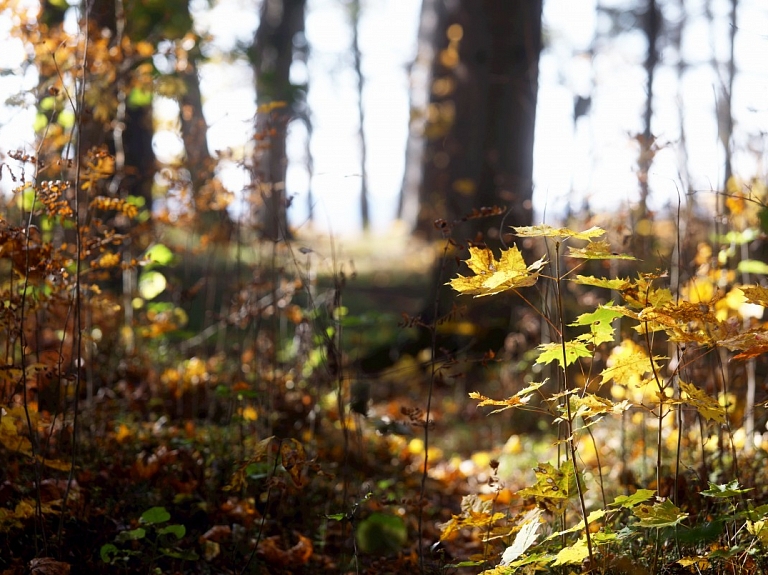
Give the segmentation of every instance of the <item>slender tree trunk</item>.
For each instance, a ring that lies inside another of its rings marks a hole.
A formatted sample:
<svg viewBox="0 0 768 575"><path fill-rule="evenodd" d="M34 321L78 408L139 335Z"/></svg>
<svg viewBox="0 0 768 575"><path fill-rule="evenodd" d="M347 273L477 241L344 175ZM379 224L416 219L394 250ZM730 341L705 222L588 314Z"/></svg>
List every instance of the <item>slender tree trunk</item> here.
<svg viewBox="0 0 768 575"><path fill-rule="evenodd" d="M652 132L653 104L653 97L654 93L653 86L658 57L657 40L659 35L661 23L661 14L657 6L656 0L648 0L645 16L644 29L647 42L647 52L644 66L646 71L646 98L643 116L643 133L640 139L640 154L638 164L639 169L640 199L640 219L645 218L647 211L647 202L649 194L648 176L655 152L654 139Z"/></svg>
<svg viewBox="0 0 768 575"><path fill-rule="evenodd" d="M351 13L352 37L352 48L354 60L354 67L357 78L359 134L361 159L361 186L360 209L363 230L368 230L370 226L369 199L366 164L367 160L367 152L364 122L365 117L363 101L365 79L362 70L362 58L359 46L359 32L361 7L360 0L353 0L350 7Z"/></svg>
<svg viewBox="0 0 768 575"><path fill-rule="evenodd" d="M425 148L425 137L431 90L433 62L436 56L437 34L444 31L440 23L441 15L444 11L444 3L437 0L422 0L421 12L418 32L416 57L410 67L410 100L411 116L406 147L406 159L403 181L398 201L397 217L411 228L415 228L419 209L419 190L422 178L422 167Z"/></svg>
<svg viewBox="0 0 768 575"><path fill-rule="evenodd" d="M185 91L179 100L181 132L185 150L187 167L190 173L190 181L194 193L213 176L214 162L209 152L207 140L208 125L203 114L202 100L197 62L200 50L196 48L189 53L187 66L182 75Z"/></svg>
<svg viewBox="0 0 768 575"><path fill-rule="evenodd" d="M723 191L727 193L729 181L733 174L732 169L732 147L731 142L734 126L732 110L732 98L734 82L736 73L735 56L735 39L737 31L737 14L738 0L731 0L730 25L730 34L729 59L727 65L727 76L718 112L720 128L720 138L723 146L725 157Z"/></svg>

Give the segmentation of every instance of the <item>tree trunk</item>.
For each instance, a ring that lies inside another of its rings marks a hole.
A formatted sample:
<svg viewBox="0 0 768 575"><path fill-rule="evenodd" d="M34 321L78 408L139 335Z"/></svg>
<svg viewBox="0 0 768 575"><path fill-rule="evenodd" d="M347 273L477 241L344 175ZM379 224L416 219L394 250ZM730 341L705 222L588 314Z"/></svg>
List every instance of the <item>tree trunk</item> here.
<svg viewBox="0 0 768 575"><path fill-rule="evenodd" d="M198 47L188 54L188 64L181 76L185 86L185 91L179 99L181 132L185 150L187 168L190 173L190 182L193 194L213 176L214 162L208 150L207 135L208 127L203 113L200 83L196 61L200 56Z"/></svg>
<svg viewBox="0 0 768 575"><path fill-rule="evenodd" d="M410 67L410 99L411 117L406 148L406 158L403 182L398 201L397 217L411 228L415 228L419 210L419 190L422 178L422 168L425 146L425 137L432 82L432 65L436 56L437 34L444 34L444 28L439 24L445 19L440 16L444 10L444 3L438 0L422 0L421 12L418 32L416 57Z"/></svg>
<svg viewBox="0 0 768 575"><path fill-rule="evenodd" d="M459 222L453 237L460 239L499 239L501 217L490 222L486 219L461 220L475 209L500 205L511 211L506 223L526 226L531 222L532 172L533 138L538 80L538 60L541 47L541 1L461 0L455 4L455 9L439 14L436 53L432 71L431 98L425 132L427 143L424 155L417 231L427 237L436 238L434 221Z"/></svg>
<svg viewBox="0 0 768 575"><path fill-rule="evenodd" d="M349 8L351 12L351 24L353 37L352 46L355 74L357 78L358 111L359 133L361 160L361 182L360 211L363 230L367 231L370 226L370 213L366 166L367 160L367 151L364 122L365 118L363 99L365 79L362 70L362 57L359 46L359 35L361 4L359 0L353 0Z"/></svg>
<svg viewBox="0 0 768 575"><path fill-rule="evenodd" d="M290 83L289 74L294 52L294 37L304 29L304 19L306 0L263 0L261 18L250 53L255 72L257 102L260 108L269 103L284 102L287 106L274 108L267 112L262 111L257 122L257 136L268 136L268 146L257 146L257 156L254 162L255 177L263 202L259 218L262 236L266 239L277 241L288 234L286 211L287 205L285 182L287 164L286 149L287 126L293 116L293 109L299 97L299 89Z"/></svg>

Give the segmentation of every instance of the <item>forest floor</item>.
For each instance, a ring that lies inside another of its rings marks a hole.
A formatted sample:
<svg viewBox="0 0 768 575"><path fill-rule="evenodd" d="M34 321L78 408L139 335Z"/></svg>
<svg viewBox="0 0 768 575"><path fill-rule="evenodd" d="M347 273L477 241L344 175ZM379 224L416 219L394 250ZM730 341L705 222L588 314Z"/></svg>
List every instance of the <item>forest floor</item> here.
<svg viewBox="0 0 768 575"><path fill-rule="evenodd" d="M499 536L494 524L537 509L535 499L518 495L542 470L542 463L561 459L552 418L532 410L489 415L467 396L470 391L508 398L525 386L531 374L544 381L550 373L533 367L525 340L504 341L496 353L460 352L485 333L457 322L438 339L439 370L432 370L431 351L408 321L423 309L435 252L404 237L389 239L385 256L378 240L331 244L304 238L295 241L292 259L304 271L315 265L314 307L332 306L344 319L340 340L318 318L307 351L258 360L264 342L255 335L251 347L225 338L229 351L168 353L186 334L144 339L144 346L110 364L98 393L79 399L78 413L54 414L31 402L4 407L0 442L0 575L85 573L294 574L476 573L499 564L500 554L515 538L514 526ZM591 483L586 504L603 508L616 496L655 486L653 450L657 430L644 423L629 431L624 418L607 418L583 437L578 451ZM678 480L677 499L682 508L706 514L694 451L689 449L685 475L674 476L666 459L663 482ZM648 573L637 557L613 548L602 555L601 573ZM741 460L741 482L761 486L766 478L763 451ZM663 538L639 537L640 555L658 557ZM659 573L691 572L664 558L653 563ZM716 540L720 533L696 532L691 537L704 542ZM759 573L759 563L744 560L742 573ZM247 361L260 370L247 376L239 364ZM370 356L377 358L376 371L363 369ZM424 475L426 429L428 437L428 474ZM671 487L664 482L657 492L669 496ZM385 349L397 350L379 362ZM238 370L228 369L234 354ZM320 255L311 264L308 253Z"/></svg>

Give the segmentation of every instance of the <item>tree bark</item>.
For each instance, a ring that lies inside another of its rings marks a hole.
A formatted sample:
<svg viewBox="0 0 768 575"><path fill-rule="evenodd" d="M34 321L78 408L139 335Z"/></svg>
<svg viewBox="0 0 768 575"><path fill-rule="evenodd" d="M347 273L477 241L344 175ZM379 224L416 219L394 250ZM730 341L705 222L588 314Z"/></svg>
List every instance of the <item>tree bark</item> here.
<svg viewBox="0 0 768 575"><path fill-rule="evenodd" d="M263 203L259 218L262 236L266 239L277 241L288 235L285 181L287 164L286 149L287 126L294 115L293 110L300 96L299 90L290 81L290 69L294 52L294 36L303 31L306 0L263 0L261 12L261 19L249 54L255 70L257 104L261 107L269 103L284 102L287 106L260 113L257 122L257 135L268 134L268 146L257 146L257 156L254 160L255 183L259 188Z"/></svg>
<svg viewBox="0 0 768 575"><path fill-rule="evenodd" d="M406 145L406 157L402 188L398 200L397 217L412 229L415 228L419 210L419 190L421 185L423 160L425 148L425 136L432 81L432 64L435 59L438 32L444 35L444 30L440 23L445 19L440 16L445 10L443 1L437 0L422 0L422 4L418 32L416 56L410 67L410 99L411 117L409 125L409 133Z"/></svg>
<svg viewBox="0 0 768 575"><path fill-rule="evenodd" d="M461 220L474 209L501 205L512 211L507 222L526 226L531 220L533 138L538 81L538 60L541 47L541 1L463 0L455 3L455 9L442 12L435 39L438 43L432 72L431 97L425 134L427 139L420 190L420 206L416 231L428 238L436 237L434 221L459 222L453 237L474 239L499 239L501 218L489 223L486 219Z"/></svg>

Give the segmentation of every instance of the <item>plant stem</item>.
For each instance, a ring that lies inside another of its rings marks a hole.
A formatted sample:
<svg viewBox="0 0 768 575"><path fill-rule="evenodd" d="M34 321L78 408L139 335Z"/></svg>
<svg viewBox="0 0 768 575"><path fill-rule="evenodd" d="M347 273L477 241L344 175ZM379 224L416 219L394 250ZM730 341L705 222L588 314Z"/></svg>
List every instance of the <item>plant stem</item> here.
<svg viewBox="0 0 768 575"><path fill-rule="evenodd" d="M431 335L431 344L430 348L431 360L431 367L427 401L425 414L424 435L424 464L421 481L418 510L418 544L419 570L421 575L425 574L423 539L423 503L426 490L426 484L428 472L429 455L428 457L430 419L434 385L438 370L436 362L437 342L437 332L440 297L439 287L435 294L432 325L430 325ZM444 246L438 278L437 285L441 285L445 270L449 248L451 245L450 238Z"/></svg>
<svg viewBox="0 0 768 575"><path fill-rule="evenodd" d="M564 398L566 409L566 426L568 435L567 442L569 448L575 476L578 495L585 526L585 535L587 544L590 567L594 564L594 558L591 538L588 521L588 515L579 475L579 471L577 463L575 439L573 431L573 418L570 405L569 391L570 387L566 362L566 342L565 338L566 330L561 284L559 257L560 241L556 244L555 273L555 281L558 311L561 333L561 344L563 356L563 368Z"/></svg>

